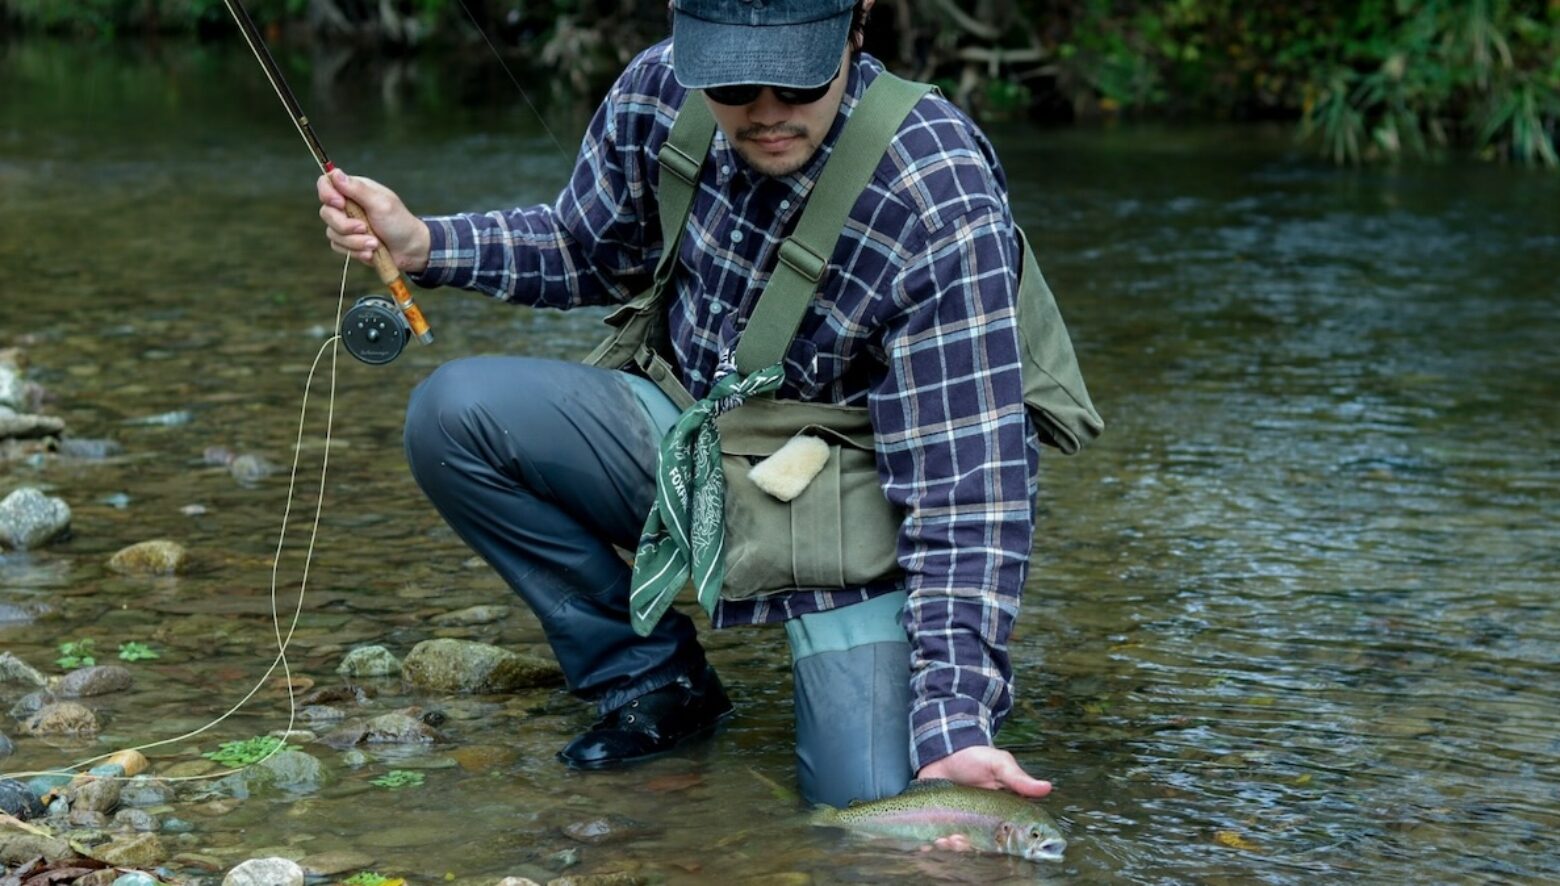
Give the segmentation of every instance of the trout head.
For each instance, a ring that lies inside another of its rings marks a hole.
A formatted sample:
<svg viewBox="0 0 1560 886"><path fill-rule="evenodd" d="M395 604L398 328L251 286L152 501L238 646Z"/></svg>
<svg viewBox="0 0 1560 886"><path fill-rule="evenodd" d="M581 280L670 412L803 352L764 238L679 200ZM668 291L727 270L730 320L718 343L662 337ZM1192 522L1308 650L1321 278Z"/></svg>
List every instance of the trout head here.
<svg viewBox="0 0 1560 886"><path fill-rule="evenodd" d="M1067 845L1065 838L1047 821L1005 821L998 825L994 834L997 846L1001 852L1033 861L1061 861Z"/></svg>

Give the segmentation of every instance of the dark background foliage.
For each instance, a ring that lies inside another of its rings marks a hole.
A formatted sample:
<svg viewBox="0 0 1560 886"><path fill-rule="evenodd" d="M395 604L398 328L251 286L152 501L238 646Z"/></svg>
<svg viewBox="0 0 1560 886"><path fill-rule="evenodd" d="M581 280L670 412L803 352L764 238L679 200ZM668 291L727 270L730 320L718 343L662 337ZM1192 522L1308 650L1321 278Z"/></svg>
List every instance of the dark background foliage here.
<svg viewBox="0 0 1560 886"><path fill-rule="evenodd" d="M1292 118L1317 151L1337 163L1434 158L1455 150L1536 166L1560 167L1555 138L1560 124L1560 0L1309 0L1258 4L1243 0L879 0L869 30L869 49L905 74L934 82L983 118L1020 117L1061 120L1128 115L1237 119ZM328 41L380 52L407 53L429 44L482 43L477 27L500 47L511 64L555 74L577 95L595 97L636 50L666 33L665 5L654 0L251 0L246 5L275 41ZM5 30L18 34L57 33L97 39L137 39L150 34L187 33L214 40L234 39L222 0L0 0Z"/></svg>

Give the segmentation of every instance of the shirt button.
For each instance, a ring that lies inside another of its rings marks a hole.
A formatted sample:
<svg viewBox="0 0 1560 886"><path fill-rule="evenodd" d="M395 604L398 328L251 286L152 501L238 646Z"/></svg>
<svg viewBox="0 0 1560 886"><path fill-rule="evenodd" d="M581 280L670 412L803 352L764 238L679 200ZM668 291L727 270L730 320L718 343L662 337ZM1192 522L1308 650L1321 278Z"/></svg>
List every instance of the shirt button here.
<svg viewBox="0 0 1560 886"><path fill-rule="evenodd" d="M733 230L730 235L730 240L733 242L740 242L743 238L741 232L737 230Z"/></svg>
<svg viewBox="0 0 1560 886"><path fill-rule="evenodd" d="M711 314L717 315L723 312L723 306L719 301L711 303L709 309Z"/></svg>
<svg viewBox="0 0 1560 886"><path fill-rule="evenodd" d="M779 206L781 210L785 210L789 209L791 204L787 198L786 200L781 200Z"/></svg>
<svg viewBox="0 0 1560 886"><path fill-rule="evenodd" d="M721 168L721 174L724 176L729 176L731 173L731 167L728 165L723 165Z"/></svg>

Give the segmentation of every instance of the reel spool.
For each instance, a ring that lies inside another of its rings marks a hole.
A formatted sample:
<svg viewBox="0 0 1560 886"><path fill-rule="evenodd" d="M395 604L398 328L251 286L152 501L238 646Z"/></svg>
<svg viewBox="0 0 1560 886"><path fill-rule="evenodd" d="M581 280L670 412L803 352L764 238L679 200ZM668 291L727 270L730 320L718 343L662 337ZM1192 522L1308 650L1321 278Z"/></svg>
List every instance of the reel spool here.
<svg viewBox="0 0 1560 886"><path fill-rule="evenodd" d="M380 365L393 361L402 351L411 335L411 329L404 315L394 302L384 296L375 294L360 297L344 315L341 328L342 343L353 357L367 364Z"/></svg>

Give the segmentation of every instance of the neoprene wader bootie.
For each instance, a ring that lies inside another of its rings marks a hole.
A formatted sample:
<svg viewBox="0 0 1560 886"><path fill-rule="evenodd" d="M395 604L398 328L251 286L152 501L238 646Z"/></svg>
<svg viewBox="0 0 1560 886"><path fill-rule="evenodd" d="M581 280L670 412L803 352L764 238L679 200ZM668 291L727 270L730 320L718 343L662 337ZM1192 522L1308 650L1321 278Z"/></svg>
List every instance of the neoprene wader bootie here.
<svg viewBox="0 0 1560 886"><path fill-rule="evenodd" d="M672 683L634 699L608 713L559 752L559 759L575 769L600 769L616 767L660 756L686 741L708 735L733 709L713 669L707 666L696 678L685 675Z"/></svg>

